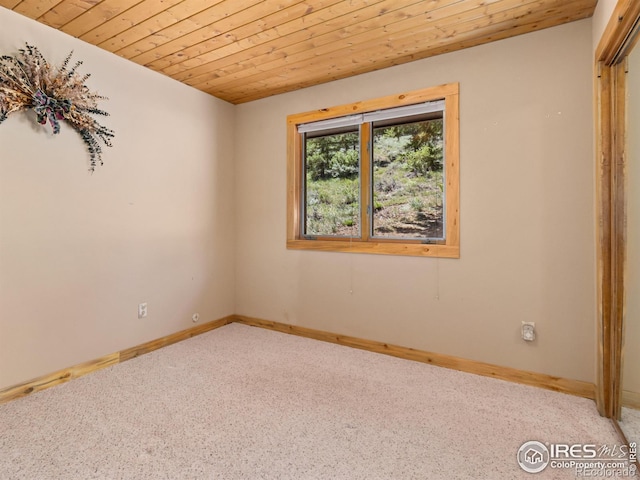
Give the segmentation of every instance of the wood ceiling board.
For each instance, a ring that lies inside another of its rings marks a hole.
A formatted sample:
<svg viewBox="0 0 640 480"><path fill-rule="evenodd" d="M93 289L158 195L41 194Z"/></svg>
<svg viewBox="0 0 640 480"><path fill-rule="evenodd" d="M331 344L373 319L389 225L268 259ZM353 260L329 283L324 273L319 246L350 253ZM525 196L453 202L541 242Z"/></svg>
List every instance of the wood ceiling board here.
<svg viewBox="0 0 640 480"><path fill-rule="evenodd" d="M117 54L129 59L134 57L165 43L184 36L203 27L210 26L210 36L219 35L219 31L214 24L227 16L239 12L238 8L244 9L263 0L225 0L221 1L217 1L215 5L196 14L182 20L166 28L152 34L126 47L116 51Z"/></svg>
<svg viewBox="0 0 640 480"><path fill-rule="evenodd" d="M290 21L291 13L289 8L295 6L298 0L290 0L286 11L280 12L272 12L265 16L258 22L225 32L221 35L213 36L209 35L204 40L200 40L201 36L192 41L186 37L178 39L170 44L163 45L153 51L147 52L143 55L130 59L144 65L163 58L168 55L176 53L184 58L198 58L192 54L180 53L186 49L196 49L199 53L204 50L205 52L221 45L233 45L235 41L240 41L252 35L257 38L269 33L271 29L279 28L284 23ZM306 8L293 10L299 17L308 22L308 17L314 15L314 12L329 5L338 4L345 4L344 0L315 0L313 9L309 8L309 1L305 2ZM238 47L239 51L247 47Z"/></svg>
<svg viewBox="0 0 640 480"><path fill-rule="evenodd" d="M131 59L155 70L171 75L168 69L165 73L163 70L178 64L183 64L187 69L209 62L205 54L213 50L225 47L230 49L229 54L236 53L259 43L268 41L266 38L272 30L277 34L280 28L279 26L289 22L292 18L302 22L309 22L310 14L320 6L324 8L333 4L344 3L343 0L318 0L314 3L315 9L310 9L306 0L301 0L300 2L277 12L267 15L259 22L242 26L215 37L190 45L186 43L187 37L163 45L138 57ZM185 68L176 66L174 73L182 70ZM149 54L153 56L144 57Z"/></svg>
<svg viewBox="0 0 640 480"><path fill-rule="evenodd" d="M239 53L250 62L257 58L269 61L275 56L285 56L292 53L283 50L288 46L311 51L327 35L333 33L334 38L328 41L338 41L348 35L352 29L358 28L364 31L375 28L376 24L382 23L394 15L396 11L402 12L401 17L407 14L401 9L420 8L422 2L414 0L405 1L393 0L383 0L374 5L358 10L358 18L363 19L357 23L350 23L354 12L343 2L323 10L318 11L302 19L293 20L282 26L262 32L259 38L247 38L233 43L226 47L185 60L180 64L161 71L183 82L184 81L232 64L240 65L244 60L237 57ZM385 9L396 4L398 9L385 11L384 17L380 15L380 9ZM334 18L333 23L327 18ZM448 0L449 3L456 0ZM341 23L335 25L341 19Z"/></svg>
<svg viewBox="0 0 640 480"><path fill-rule="evenodd" d="M239 25L233 25L240 19L232 19L228 22L220 22L216 27L216 35L212 36L209 28L205 27L134 57L131 60L159 71L160 67L150 67L155 62L164 62L162 66L169 66L174 63L182 62L186 58L196 59L201 54L216 47L233 44L243 37L260 32L272 25L278 25L290 18L293 12L298 14L309 9L305 6L296 9L296 4L301 4L302 0L289 1L291 6L276 11L266 16L254 17L262 12L262 9L252 8L245 10L245 15L254 15L253 19L244 21ZM322 0L318 3L336 2L342 0Z"/></svg>
<svg viewBox="0 0 640 480"><path fill-rule="evenodd" d="M21 2L20 0L0 0L0 6L4 7L8 9L13 9L18 6Z"/></svg>
<svg viewBox="0 0 640 480"><path fill-rule="evenodd" d="M135 26L149 18L150 15L158 14L164 11L169 7L174 6L183 0L146 0L114 17L79 37L80 39L92 44L97 45Z"/></svg>
<svg viewBox="0 0 640 480"><path fill-rule="evenodd" d="M41 16L37 18L38 21L54 28L60 29L63 26L79 16L97 4L101 0L64 0Z"/></svg>
<svg viewBox="0 0 640 480"><path fill-rule="evenodd" d="M35 19L39 17L44 14L59 3L62 0L25 0L13 7L14 11L30 18Z"/></svg>
<svg viewBox="0 0 640 480"><path fill-rule="evenodd" d="M109 39L98 44L99 47L112 52L120 52L119 55L124 56L126 52L121 52L123 49L150 36L155 36L163 38L156 34L164 29L176 24L183 20L214 6L224 0L212 0L203 5L202 0L185 0L180 3L160 13L150 17L144 21L129 29ZM155 40L155 44L160 44L160 40Z"/></svg>
<svg viewBox="0 0 640 480"><path fill-rule="evenodd" d="M597 0L326 0L0 0L0 5L51 26L206 92L234 103L240 103L363 73L534 31L592 16Z"/></svg>
<svg viewBox="0 0 640 480"><path fill-rule="evenodd" d="M575 13L571 8L573 3L584 3L584 1L567 3L567 10L573 12L560 18L531 19L508 20L499 24L490 25L483 28L472 28L465 31L461 28L452 27L450 31L445 31L440 37L441 46L427 50L421 50L416 44L415 39L405 38L401 45L404 55L400 56L394 49L388 49L389 54L381 58L379 44L365 51L359 50L349 57L352 61L345 63L318 58L315 62L303 62L289 71L282 70L278 78L262 79L254 83L246 81L234 84L234 88L223 90L213 87L209 93L233 103L243 103L265 97L258 93L267 90L273 95L295 90L413 61L443 53L460 50L459 41L464 42L464 49L493 41L531 32L588 17L594 12L590 7L585 7L584 11ZM357 62L352 59L363 59ZM304 69L304 74L299 73ZM451 40L453 34L455 39Z"/></svg>
<svg viewBox="0 0 640 480"><path fill-rule="evenodd" d="M141 0L103 0L92 7L88 10L61 27L60 30L68 34L79 38L80 36L106 22L112 18L134 6L141 2Z"/></svg>
<svg viewBox="0 0 640 480"><path fill-rule="evenodd" d="M418 55L412 54L405 57L394 57L390 61L376 63L374 68L366 64L342 66L324 67L317 72L312 72L302 80L293 83L290 78L282 82L270 82L267 87L261 83L254 85L247 85L232 91L223 92L217 89L212 89L211 94L235 104L245 103L265 97L263 91L268 91L270 96L288 92L315 85L345 78L360 74L401 64L436 55L461 50L460 46L456 43L455 45L445 45L439 48L433 49L428 52L422 52ZM479 39L474 36L465 48L476 46L493 41L512 37L515 30L519 30L523 33L529 33L540 29L559 25L554 19L541 22L536 22L518 27L511 27L503 33L493 33Z"/></svg>
<svg viewBox="0 0 640 480"><path fill-rule="evenodd" d="M244 62L259 58L263 61L269 61L275 53L281 51L286 45L299 45L305 41L312 42L314 38L320 38L327 32L336 32L335 27L329 25L326 19L329 14L337 15L342 12L341 17L345 17L354 12L348 10L345 1L325 9L317 11L302 19L293 20L281 26L264 31L257 37L252 37L243 39L218 49L186 60L179 64L160 71L178 80L184 81L198 77L200 82L208 80L207 74L214 73L218 70L230 65L239 65ZM366 18L369 14L376 20L379 13L378 6L399 3L406 5L416 4L416 0L401 3L397 0L380 1L374 8L367 8L359 11L359 17ZM311 51L309 44L300 48ZM314 26L312 32L304 25ZM345 23L344 30L349 24Z"/></svg>
<svg viewBox="0 0 640 480"><path fill-rule="evenodd" d="M248 62L235 62L221 73L220 66L216 66L218 77L211 80L206 79L206 75L190 78L172 74L173 77L197 88L207 90L215 87L224 90L224 84L240 82L244 83L272 77L278 73L283 75L283 68L293 65L302 68L313 65L305 62L349 63L354 62L361 52L372 48L379 51L374 52L371 60L375 61L385 50L397 48L395 43L407 37L411 45L418 49L423 48L422 42L431 42L443 35L445 29L440 21L455 16L456 21L448 24L458 27L475 29L480 27L477 18L482 18L490 25L503 20L497 15L501 13L508 18L515 12L528 12L535 6L540 7L543 1L537 0L528 3L517 1L511 2L522 4L518 9L509 8L508 13L504 13L505 2L496 2L488 6L479 6L465 10L458 2L438 10L439 15L429 12L400 19L395 23L380 22L378 18L364 23L358 28L342 30L338 33L345 36L335 38L333 32L273 53L269 56L274 60L257 62L253 58ZM556 4L564 4L564 0L556 0ZM389 29L393 29L394 35L388 35ZM478 4L483 2L466 2Z"/></svg>

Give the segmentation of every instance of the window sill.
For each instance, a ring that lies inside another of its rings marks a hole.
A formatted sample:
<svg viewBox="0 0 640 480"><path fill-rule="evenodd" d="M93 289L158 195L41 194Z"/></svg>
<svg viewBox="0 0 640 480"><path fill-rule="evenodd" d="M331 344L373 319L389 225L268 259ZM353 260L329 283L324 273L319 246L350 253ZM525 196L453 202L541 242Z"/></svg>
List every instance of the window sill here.
<svg viewBox="0 0 640 480"><path fill-rule="evenodd" d="M340 240L287 240L287 249L350 253L380 254L393 255L418 256L446 258L460 258L460 246L416 243L360 241Z"/></svg>

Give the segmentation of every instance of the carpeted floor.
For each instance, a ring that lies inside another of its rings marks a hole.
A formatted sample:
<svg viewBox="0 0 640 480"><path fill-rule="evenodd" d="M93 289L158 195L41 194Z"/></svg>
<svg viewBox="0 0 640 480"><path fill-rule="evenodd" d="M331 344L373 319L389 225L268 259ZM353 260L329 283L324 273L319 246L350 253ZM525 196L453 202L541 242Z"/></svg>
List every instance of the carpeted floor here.
<svg viewBox="0 0 640 480"><path fill-rule="evenodd" d="M640 446L640 410L622 407L621 421L619 423L629 442L634 442Z"/></svg>
<svg viewBox="0 0 640 480"><path fill-rule="evenodd" d="M233 324L36 394L0 406L0 480L174 479L342 479L346 480L576 478L573 470L548 468L540 474L526 474L516 463L517 450L525 442L620 444L620 440L610 422L597 414L594 401L238 324Z"/></svg>

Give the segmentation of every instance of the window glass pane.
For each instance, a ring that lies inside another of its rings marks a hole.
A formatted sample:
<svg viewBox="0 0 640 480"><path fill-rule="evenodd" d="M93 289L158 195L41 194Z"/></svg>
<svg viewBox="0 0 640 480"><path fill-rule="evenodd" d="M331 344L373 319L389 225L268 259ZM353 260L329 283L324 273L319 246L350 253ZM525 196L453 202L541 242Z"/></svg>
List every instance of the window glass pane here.
<svg viewBox="0 0 640 480"><path fill-rule="evenodd" d="M351 131L318 136L305 135L305 154L304 158L305 172L305 185L304 198L305 222L304 226L306 235L331 236L360 236L360 204L359 159L359 130L351 128Z"/></svg>
<svg viewBox="0 0 640 480"><path fill-rule="evenodd" d="M443 225L443 200L444 196L443 169L443 118L384 126L374 124L373 133L373 170L372 174L373 204L373 235L377 237L423 239L442 239L444 230Z"/></svg>

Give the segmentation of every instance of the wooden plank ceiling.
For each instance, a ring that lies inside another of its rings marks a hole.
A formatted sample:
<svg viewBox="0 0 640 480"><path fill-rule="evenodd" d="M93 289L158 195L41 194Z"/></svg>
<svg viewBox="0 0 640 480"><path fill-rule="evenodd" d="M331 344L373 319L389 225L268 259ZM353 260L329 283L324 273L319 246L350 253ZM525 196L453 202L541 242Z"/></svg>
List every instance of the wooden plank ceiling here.
<svg viewBox="0 0 640 480"><path fill-rule="evenodd" d="M589 17L593 14L597 0L0 0L0 5L225 100L237 104L261 98L481 44Z"/></svg>

